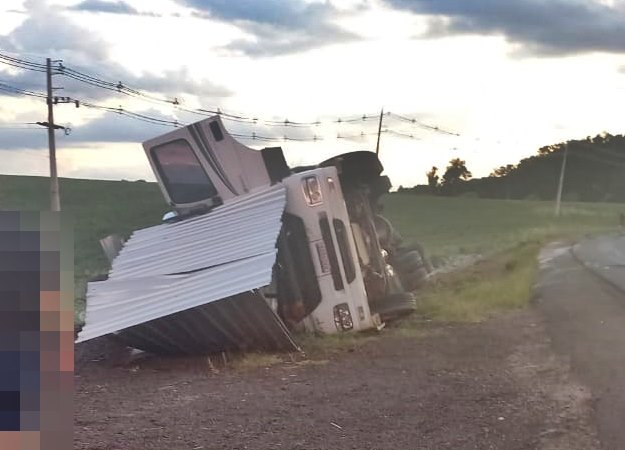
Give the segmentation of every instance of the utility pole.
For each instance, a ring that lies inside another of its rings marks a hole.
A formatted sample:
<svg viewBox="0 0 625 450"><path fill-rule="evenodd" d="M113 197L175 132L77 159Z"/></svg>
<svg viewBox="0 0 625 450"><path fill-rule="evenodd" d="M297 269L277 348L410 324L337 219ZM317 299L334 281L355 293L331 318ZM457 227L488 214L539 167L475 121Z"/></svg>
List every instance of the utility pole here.
<svg viewBox="0 0 625 450"><path fill-rule="evenodd" d="M53 111L53 95L51 58L46 58L47 89L48 121L47 123L49 146L50 176L50 189L51 211L57 212L60 211L60 203L59 186L57 170L56 155L55 130Z"/></svg>
<svg viewBox="0 0 625 450"><path fill-rule="evenodd" d="M561 213L561 202L563 187L566 166L569 147L568 140L565 145L564 155L563 157L561 169L559 182L556 201L555 214L556 217L560 217Z"/></svg>
<svg viewBox="0 0 625 450"><path fill-rule="evenodd" d="M376 155L379 155L380 144L380 140L382 128L383 118L384 112L383 107L380 114L378 133L377 138L376 151Z"/></svg>

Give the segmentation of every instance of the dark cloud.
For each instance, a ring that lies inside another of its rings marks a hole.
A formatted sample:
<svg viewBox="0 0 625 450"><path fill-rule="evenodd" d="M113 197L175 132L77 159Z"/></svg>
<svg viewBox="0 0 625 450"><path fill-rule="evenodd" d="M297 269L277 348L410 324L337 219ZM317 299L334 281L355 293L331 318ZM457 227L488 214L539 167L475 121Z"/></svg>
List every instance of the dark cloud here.
<svg viewBox="0 0 625 450"><path fill-rule="evenodd" d="M67 9L78 11L97 12L120 14L138 15L140 12L127 3L123 1L114 1L92 0L85 0Z"/></svg>
<svg viewBox="0 0 625 450"><path fill-rule="evenodd" d="M312 20L325 19L331 13L337 11L330 3L310 3L300 0L241 0L237 1L225 0L180 0L181 3L207 13L211 16L226 21L245 21L266 24L279 27L292 28L300 28L307 25Z"/></svg>
<svg viewBox="0 0 625 450"><path fill-rule="evenodd" d="M521 45L524 51L536 54L555 55L563 55L599 51L597 52L625 53L625 8L619 5L612 7L590 0L516 0L512 1L492 0L384 0L391 6L399 9L408 10L421 15L443 17L448 20L443 21L435 19L429 35L473 34L503 35L511 42Z"/></svg>
<svg viewBox="0 0 625 450"><path fill-rule="evenodd" d="M80 26L50 7L43 0L29 0L24 4L30 16L10 33L0 37L0 49L18 54L40 54L63 60L66 65L76 70L101 77L114 82L121 81L127 86L173 97L185 93L205 98L225 97L231 94L228 90L205 80L196 81L185 68L177 68L160 75L146 73L135 75L114 60L109 54L109 44L94 33ZM55 77L55 85L65 87L64 94L78 98L99 100L113 96L113 92L96 88L65 77ZM23 71L12 75L5 71L8 67L0 65L0 75L3 80L26 89L41 91L45 88L45 75L39 72Z"/></svg>
<svg viewBox="0 0 625 450"><path fill-rule="evenodd" d="M48 143L47 138L47 134L45 128L33 128L25 129L6 128L0 121L0 151L9 150L38 149L47 147Z"/></svg>
<svg viewBox="0 0 625 450"><path fill-rule="evenodd" d="M253 36L253 40L239 40L228 46L229 49L253 56L268 56L292 53L357 39L358 36L343 29L333 22L344 13L338 10L329 2L317 2L311 3L301 0L242 0L238 1L220 0L177 0L182 4L194 8L196 17L209 18L233 23Z"/></svg>

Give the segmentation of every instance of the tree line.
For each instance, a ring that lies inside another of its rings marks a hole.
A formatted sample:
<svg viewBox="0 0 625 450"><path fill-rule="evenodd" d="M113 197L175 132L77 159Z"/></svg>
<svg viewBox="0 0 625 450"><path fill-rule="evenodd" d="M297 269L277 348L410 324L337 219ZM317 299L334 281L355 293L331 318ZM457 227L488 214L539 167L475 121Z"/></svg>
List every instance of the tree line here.
<svg viewBox="0 0 625 450"><path fill-rule="evenodd" d="M429 184L408 188L400 187L399 191L417 194L452 196L462 195L486 198L551 200L555 198L565 150L568 144L568 152L563 193L564 199L570 201L594 201L625 202L625 136L605 133L580 140L572 140L542 147L538 150L537 154L522 160L516 164L509 164L495 168L488 177L474 179L465 161L460 158L453 158L443 172L437 167L433 167L425 173Z"/></svg>

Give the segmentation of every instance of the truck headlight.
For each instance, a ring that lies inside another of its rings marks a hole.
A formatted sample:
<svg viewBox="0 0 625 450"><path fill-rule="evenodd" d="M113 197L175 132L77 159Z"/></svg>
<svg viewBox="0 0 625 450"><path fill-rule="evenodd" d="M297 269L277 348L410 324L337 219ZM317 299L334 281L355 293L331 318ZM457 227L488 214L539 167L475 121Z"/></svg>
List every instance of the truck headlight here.
<svg viewBox="0 0 625 450"><path fill-rule="evenodd" d="M345 303L334 306L334 320L338 330L342 330L345 331L353 329L353 322L349 308L348 303Z"/></svg>
<svg viewBox="0 0 625 450"><path fill-rule="evenodd" d="M303 179L303 187L304 195L309 206L314 206L323 203L323 199L321 190L321 186L319 180L316 176L310 176Z"/></svg>

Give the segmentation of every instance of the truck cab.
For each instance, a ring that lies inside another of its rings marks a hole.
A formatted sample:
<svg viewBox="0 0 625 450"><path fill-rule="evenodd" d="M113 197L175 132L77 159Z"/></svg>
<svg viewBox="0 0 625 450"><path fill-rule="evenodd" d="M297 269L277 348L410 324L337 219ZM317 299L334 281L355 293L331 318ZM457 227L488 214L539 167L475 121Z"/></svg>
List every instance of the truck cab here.
<svg viewBox="0 0 625 450"><path fill-rule="evenodd" d="M326 333L381 328L386 321L410 312L414 307L414 298L410 292L426 278L427 274L422 255L415 249L402 246L401 240L388 221L380 215L380 197L389 191L390 181L382 174L383 168L375 154L370 152L355 152L338 156L314 166L295 168L288 167L281 148L274 147L257 150L242 145L227 132L219 116L215 116L158 137L144 143L144 148L165 199L175 213L168 218L180 221L188 218L211 213L212 209L281 182L286 189L286 207L284 211L272 284L263 288L263 295L274 311L290 329Z"/></svg>

